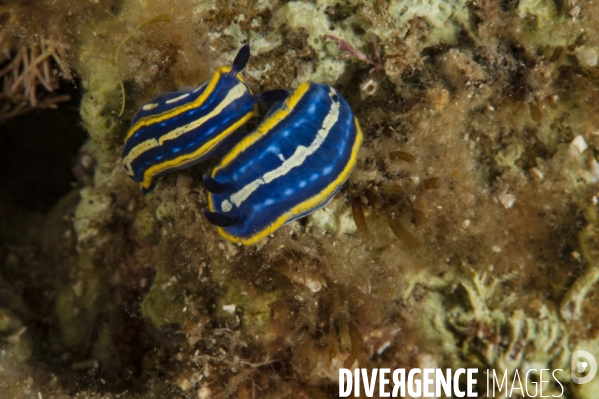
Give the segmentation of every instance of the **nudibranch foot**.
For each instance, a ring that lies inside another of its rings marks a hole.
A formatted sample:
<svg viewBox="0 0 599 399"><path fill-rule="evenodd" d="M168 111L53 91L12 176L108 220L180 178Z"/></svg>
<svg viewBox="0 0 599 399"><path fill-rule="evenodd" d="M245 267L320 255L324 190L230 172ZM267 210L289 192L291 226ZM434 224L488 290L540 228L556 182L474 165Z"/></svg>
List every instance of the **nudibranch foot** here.
<svg viewBox="0 0 599 399"><path fill-rule="evenodd" d="M325 84L302 83L282 101L276 103L255 131L246 136L227 153L213 171L211 179L219 183L216 193L211 180L205 180L208 191L208 211L204 212L208 220L219 227L219 234L230 241L251 245L266 237L285 224L309 214L325 206L340 189L343 183L347 180L357 161L357 154L363 139L359 124L346 100L333 88Z"/></svg>

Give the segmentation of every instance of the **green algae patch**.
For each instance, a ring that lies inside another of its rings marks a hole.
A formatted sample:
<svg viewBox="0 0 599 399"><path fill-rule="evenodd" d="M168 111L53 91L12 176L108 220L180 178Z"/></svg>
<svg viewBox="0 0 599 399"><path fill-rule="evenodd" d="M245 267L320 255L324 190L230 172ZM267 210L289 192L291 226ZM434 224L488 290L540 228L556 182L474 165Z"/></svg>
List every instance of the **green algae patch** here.
<svg viewBox="0 0 599 399"><path fill-rule="evenodd" d="M140 239L150 241L154 241L156 238L156 230L158 226L156 215L155 216L156 212L153 212L152 209L146 208L137 213L136 217L133 223L133 228Z"/></svg>
<svg viewBox="0 0 599 399"><path fill-rule="evenodd" d="M117 111L120 106L120 87L118 84L118 71L113 68L108 61L104 60L105 65L101 66L102 62L95 73L90 72L85 75L87 77L83 82L83 86L86 91L82 99L80 110L81 117L85 127L93 140L106 150L114 150L118 145L124 141L125 134L128 127L128 121L123 121L117 117Z"/></svg>
<svg viewBox="0 0 599 399"><path fill-rule="evenodd" d="M425 47L435 45L441 43L447 43L452 44L456 42L462 30L465 29L470 33L474 32L473 25L468 6L469 1L463 0L437 0L430 2L422 2L410 0L396 0L391 2L387 11L388 15L394 22L394 29L382 28L375 29L375 32L382 38L386 38L390 35L395 35L398 31L400 36L405 37L410 27L410 20L421 18L429 24L429 32L426 38Z"/></svg>
<svg viewBox="0 0 599 399"><path fill-rule="evenodd" d="M238 325L245 334L259 341L267 342L277 337L272 330L272 325L275 305L281 299L282 293L279 291L257 293L253 288L247 286L240 281L230 281L226 292L218 299L215 315L222 325L229 325L233 326Z"/></svg>
<svg viewBox="0 0 599 399"><path fill-rule="evenodd" d="M60 325L62 343L69 348L76 348L87 344L91 338L95 320L103 308L107 295L108 286L103 275L97 272L93 266L87 261L75 258L71 260L77 277L58 289L58 295L56 301L56 312Z"/></svg>
<svg viewBox="0 0 599 399"><path fill-rule="evenodd" d="M505 150L501 151L495 155L494 159L497 164L504 167L509 168L515 172L521 172L521 169L515 164L521 157L524 151L523 145L519 144L510 144Z"/></svg>
<svg viewBox="0 0 599 399"><path fill-rule="evenodd" d="M518 16L522 19L528 38L532 40L536 45L561 46L567 46L576 37L577 33L571 27L566 16L558 14L557 3L553 1L545 0L524 0L519 3L517 9Z"/></svg>
<svg viewBox="0 0 599 399"><path fill-rule="evenodd" d="M167 202L163 202L157 207L156 212L156 219L160 221L163 221L170 218L172 219L174 217L176 210L176 205L174 202L166 201Z"/></svg>
<svg viewBox="0 0 599 399"><path fill-rule="evenodd" d="M33 342L27 332L27 328L20 319L11 312L0 307L0 339L2 342L3 346L2 350L10 354L11 360L20 363L24 363L29 359L33 352L32 346Z"/></svg>
<svg viewBox="0 0 599 399"><path fill-rule="evenodd" d="M176 276L172 272L170 267L166 266L156 267L156 274L150 290L141 303L141 310L142 316L145 320L156 328L160 329L168 325L181 323L188 319L186 312L183 294L180 284Z"/></svg>

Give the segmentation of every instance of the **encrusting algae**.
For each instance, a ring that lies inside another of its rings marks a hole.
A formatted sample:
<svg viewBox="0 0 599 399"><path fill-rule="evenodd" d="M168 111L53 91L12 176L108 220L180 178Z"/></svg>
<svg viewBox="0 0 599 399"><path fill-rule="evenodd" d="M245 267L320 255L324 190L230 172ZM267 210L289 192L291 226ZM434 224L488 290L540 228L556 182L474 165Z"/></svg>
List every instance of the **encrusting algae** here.
<svg viewBox="0 0 599 399"><path fill-rule="evenodd" d="M598 380L579 386L570 379L570 355L580 349L599 357L597 263L599 152L599 34L599 3L590 1L461 2L441 0L425 5L411 1L301 1L199 2L184 0L145 2L137 0L76 3L50 0L23 8L43 7L48 21L63 21L45 28L46 37L61 38L67 70L80 80L84 90L79 113L90 138L77 157L77 185L50 209L30 209L0 191L0 338L0 397L116 397L126 392L136 397L209 398L332 398L338 395L339 368L478 368L523 375L530 369L564 369L557 375L568 399L594 398ZM229 65L243 42L252 46L252 59L243 75L253 92L293 88L305 80L333 85L351 104L365 135L356 168L343 188L327 207L285 226L253 246L243 247L223 240L201 214L208 200L201 178L215 166L210 161L163 177L153 193L143 196L122 167L123 140L135 111L158 93L202 84L218 65ZM22 40L35 37L38 29L25 24L12 32ZM545 383L543 395L558 395L561 387L554 381ZM486 393L486 379L479 373L476 391ZM12 22L16 7L1 12Z"/></svg>

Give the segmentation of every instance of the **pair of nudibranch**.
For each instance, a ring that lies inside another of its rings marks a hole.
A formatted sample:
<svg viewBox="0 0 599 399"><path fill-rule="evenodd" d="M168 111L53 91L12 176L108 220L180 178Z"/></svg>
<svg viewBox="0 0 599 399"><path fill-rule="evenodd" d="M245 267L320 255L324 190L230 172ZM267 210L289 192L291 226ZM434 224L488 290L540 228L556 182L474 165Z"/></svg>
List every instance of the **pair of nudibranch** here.
<svg viewBox="0 0 599 399"><path fill-rule="evenodd" d="M333 88L327 85L314 83L302 83L294 91L275 90L257 95L252 94L240 73L246 65L250 56L249 45L245 45L238 53L231 67L220 67L208 82L197 88L161 94L142 107L133 120L124 144L123 163L129 176L140 184L144 193L152 190L159 177L175 170L187 168L210 157L217 156L221 159L210 176L204 176L203 180L209 195L209 210L203 210L206 219L218 227L221 235L228 240L250 245L267 236L283 225L320 209L329 202L348 178L356 163L357 154L363 139L358 122L344 98ZM260 100L276 102L260 125L245 137L239 128L258 113L257 104Z"/></svg>

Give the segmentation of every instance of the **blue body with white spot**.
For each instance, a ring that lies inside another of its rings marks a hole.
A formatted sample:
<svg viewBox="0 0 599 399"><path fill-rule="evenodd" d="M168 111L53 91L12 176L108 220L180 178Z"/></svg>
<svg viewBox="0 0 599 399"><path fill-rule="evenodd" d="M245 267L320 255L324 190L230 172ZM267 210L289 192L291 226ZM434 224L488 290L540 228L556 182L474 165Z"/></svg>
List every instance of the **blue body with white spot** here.
<svg viewBox="0 0 599 399"><path fill-rule="evenodd" d="M327 204L338 191L349 176L356 163L357 153L362 141L362 133L349 105L336 90L325 84L303 83L283 101L276 104L256 130L247 136L228 153L214 170L211 178L205 177L209 184L209 211L203 211L209 221L219 226L219 233L229 240L250 245L269 235L281 226L311 213Z"/></svg>
<svg viewBox="0 0 599 399"><path fill-rule="evenodd" d="M232 67L222 67L217 70L210 81L194 90L186 90L161 94L142 107L133 120L125 141L123 156L123 164L129 176L139 183L144 193L150 191L155 185L157 178L172 171L189 167L212 156L221 148L239 140L235 133L246 121L257 114L256 98L251 92L239 73L244 67L249 58L249 46L245 45L240 51L234 62Z"/></svg>

